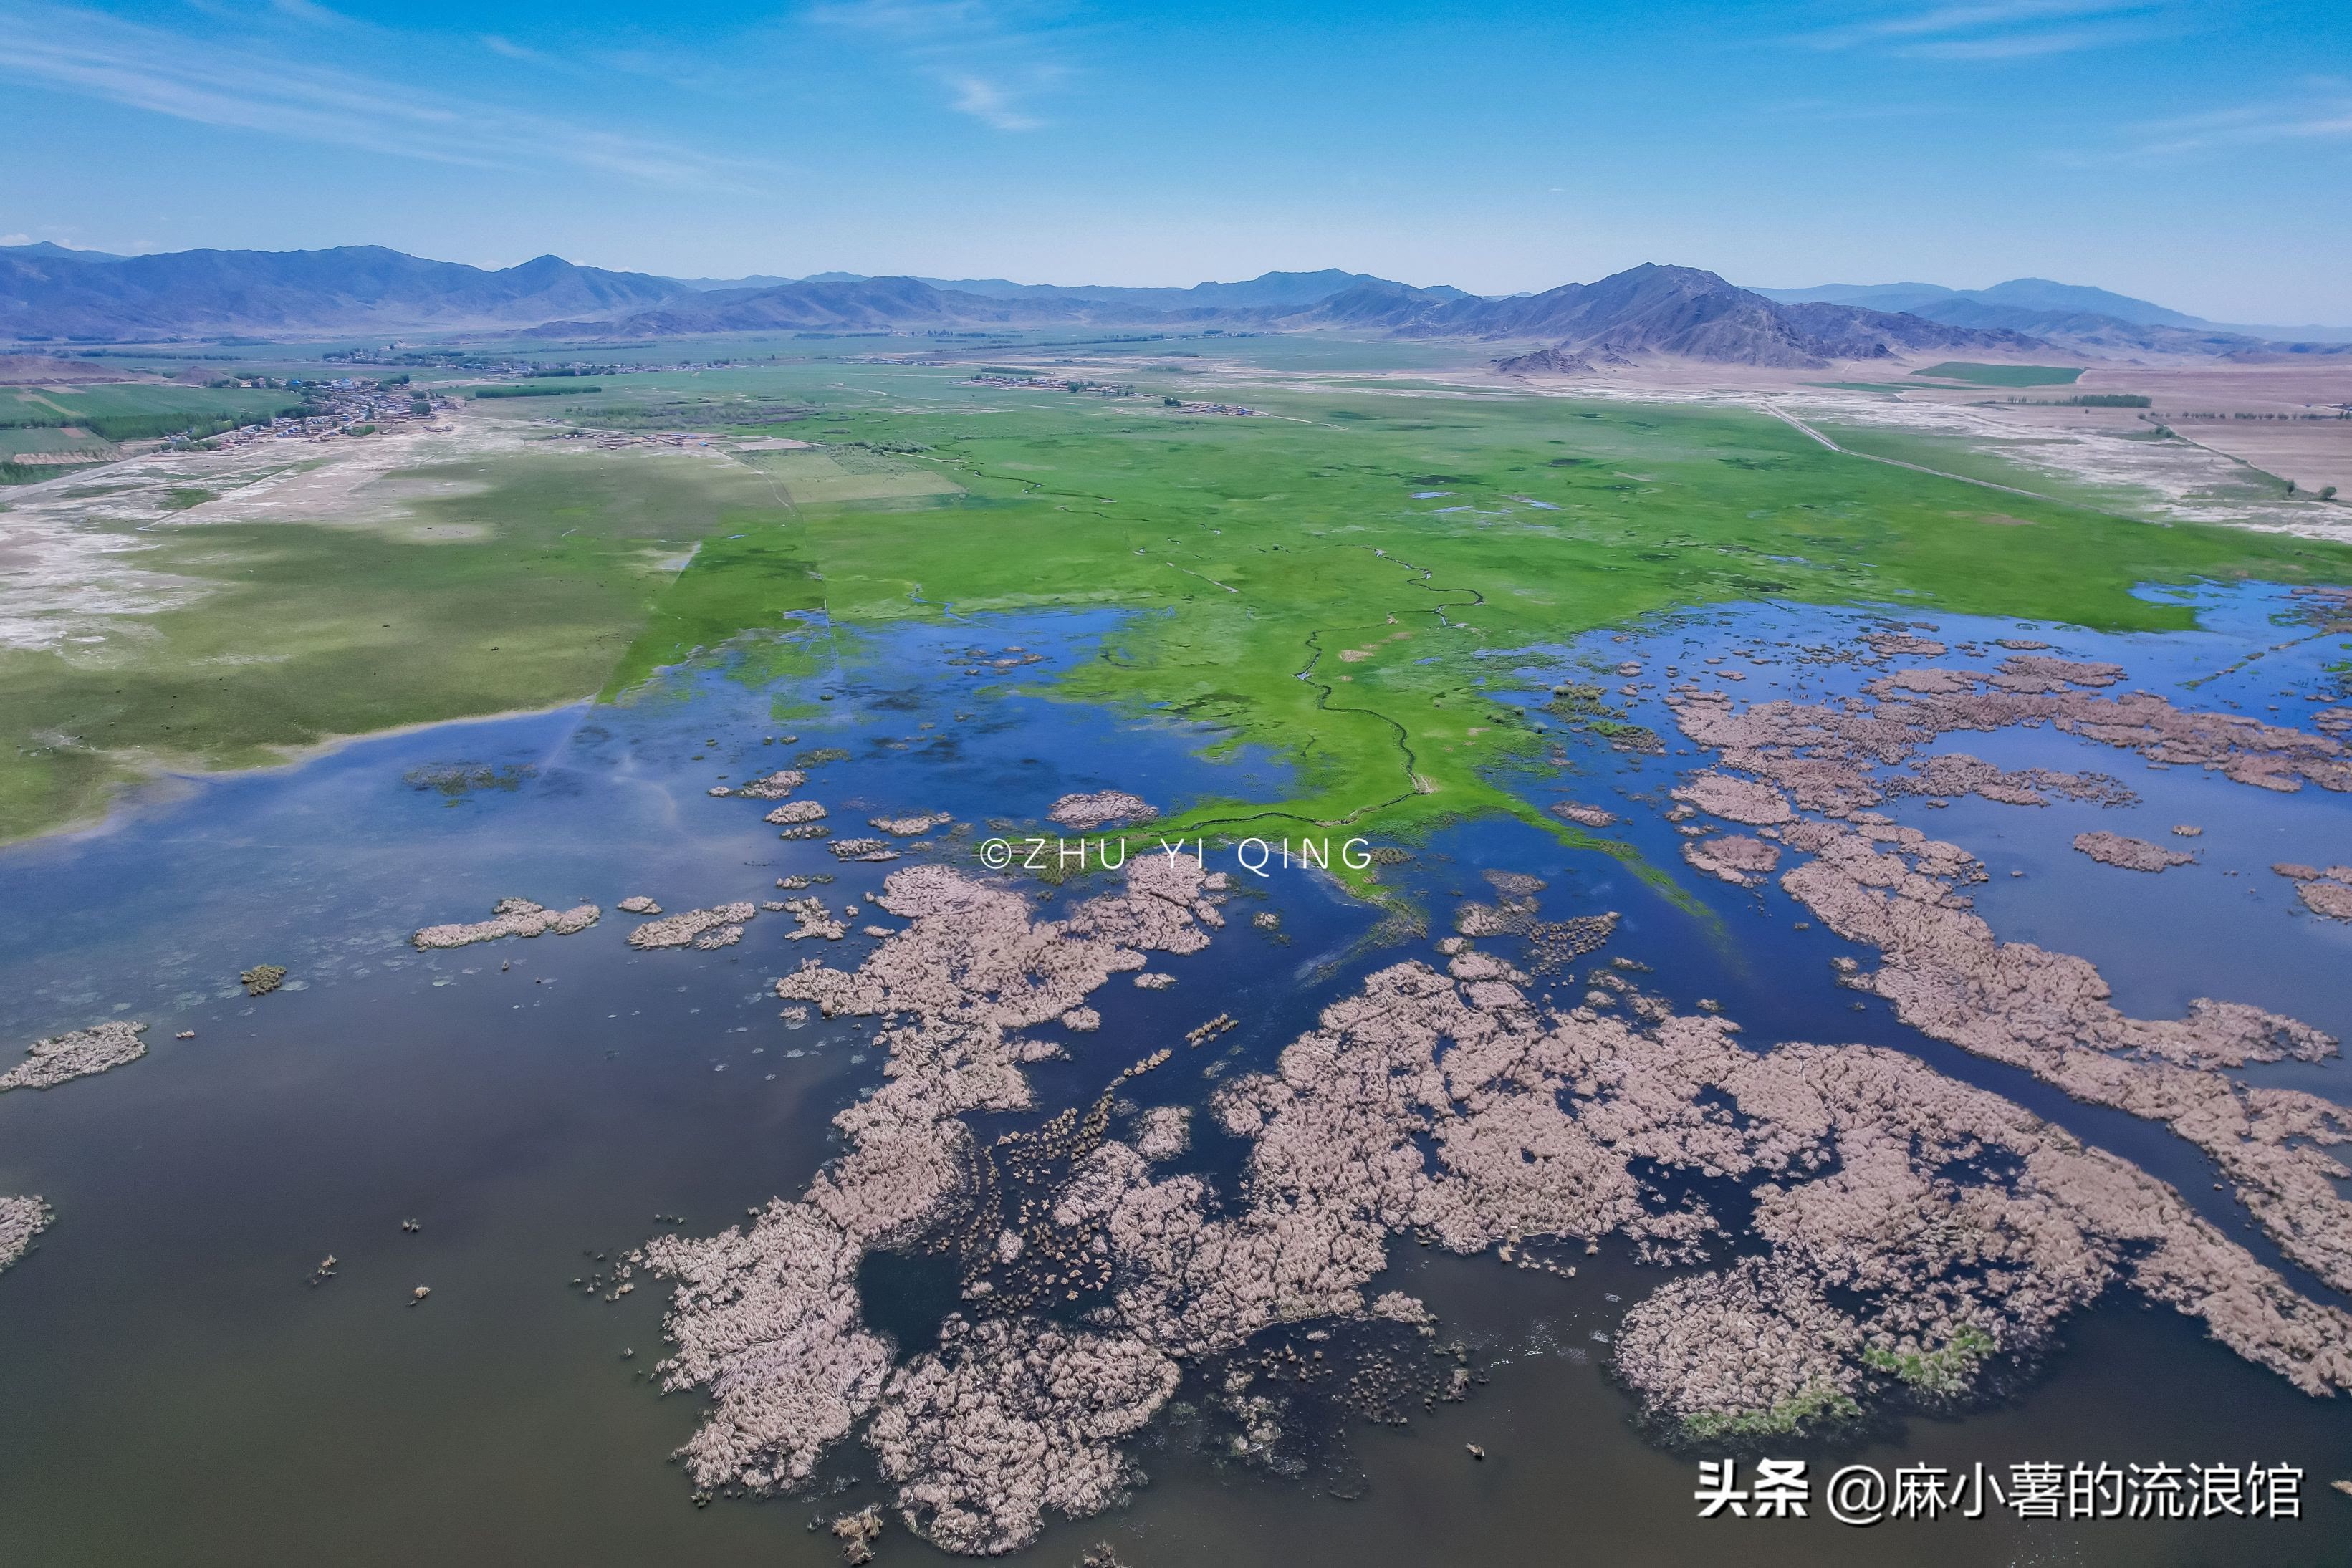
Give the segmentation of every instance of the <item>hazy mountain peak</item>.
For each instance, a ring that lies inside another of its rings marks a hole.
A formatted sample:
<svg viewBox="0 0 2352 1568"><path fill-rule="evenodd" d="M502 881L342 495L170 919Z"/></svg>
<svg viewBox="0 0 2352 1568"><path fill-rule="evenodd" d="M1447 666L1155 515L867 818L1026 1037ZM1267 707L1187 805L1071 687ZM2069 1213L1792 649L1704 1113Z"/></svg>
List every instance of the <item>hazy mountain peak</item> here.
<svg viewBox="0 0 2352 1568"><path fill-rule="evenodd" d="M46 241L36 241L22 246L0 246L0 256L79 262L112 262L126 259L119 255L93 250L78 249Z"/></svg>

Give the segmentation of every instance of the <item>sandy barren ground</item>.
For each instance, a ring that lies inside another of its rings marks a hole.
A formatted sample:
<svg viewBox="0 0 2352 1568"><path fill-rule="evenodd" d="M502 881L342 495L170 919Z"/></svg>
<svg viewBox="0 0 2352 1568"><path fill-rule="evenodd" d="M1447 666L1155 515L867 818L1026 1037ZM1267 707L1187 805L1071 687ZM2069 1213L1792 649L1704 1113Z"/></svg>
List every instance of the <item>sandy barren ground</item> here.
<svg viewBox="0 0 2352 1568"><path fill-rule="evenodd" d="M2173 425L2178 435L2276 476L2294 480L2300 489L2314 492L2334 486L2341 497L2352 497L2352 421L2333 420L2311 423L2195 422Z"/></svg>
<svg viewBox="0 0 2352 1568"><path fill-rule="evenodd" d="M470 411L445 413L430 426L394 426L375 436L257 441L220 450L152 452L0 493L0 648L56 649L124 632L121 617L181 609L204 591L205 585L144 565L151 546L170 530L216 523L291 523L373 528L424 545L480 538L484 526L433 518L422 504L481 492L480 482L438 469L529 451L577 459L594 456L594 448L545 439L544 427ZM683 449L646 444L630 452L675 461ZM718 464L734 461L719 454L688 453Z"/></svg>
<svg viewBox="0 0 2352 1568"><path fill-rule="evenodd" d="M223 451L152 453L8 491L0 518L0 647L51 649L77 641L97 641L96 622L179 608L200 592L200 584L142 566L154 530L211 521L358 521L383 517L397 505L391 494L372 507L356 498L392 470L459 460L520 445L519 435L493 424L452 418L441 433L415 429L370 438L263 442ZM218 497L187 506L194 491Z"/></svg>
<svg viewBox="0 0 2352 1568"><path fill-rule="evenodd" d="M2027 389L2015 395L2053 398L2074 392L2122 392L2147 395L2154 404L2149 411L2083 409L2010 405L1996 411L1999 416L2033 432L2089 430L2115 434L2143 432L2158 418L2183 438L2315 492L2330 484L2352 497L2352 419L2305 417L2339 413L2352 401L2352 362L2236 364L2195 361L2142 365L2103 362L2087 369L2074 388ZM1959 402L1958 394L1930 394Z"/></svg>

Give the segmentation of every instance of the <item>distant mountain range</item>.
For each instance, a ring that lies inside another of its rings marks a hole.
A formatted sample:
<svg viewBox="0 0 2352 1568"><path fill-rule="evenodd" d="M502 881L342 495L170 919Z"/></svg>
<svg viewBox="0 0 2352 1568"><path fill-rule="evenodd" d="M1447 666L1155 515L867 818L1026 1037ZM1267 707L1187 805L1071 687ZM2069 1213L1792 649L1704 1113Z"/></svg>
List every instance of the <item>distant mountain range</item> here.
<svg viewBox="0 0 2352 1568"><path fill-rule="evenodd" d="M1756 365L1817 368L1840 360L1887 358L1916 350L2025 351L2045 347L2037 340L2006 329L1956 327L1913 317L1832 304L1786 305L1759 297L1698 269L1645 265L1590 285L1573 284L1532 296L1491 300L1453 288L1422 288L1354 273L1273 274L1242 284L1206 284L1186 290L1034 287L992 296L909 277L804 281L766 287L706 290L603 321L566 320L534 329L534 334L652 337L767 329L867 329L899 325L961 327L1060 323L1100 325L1241 325L1280 330L1342 328L1419 338L1557 339L1572 353L1612 362L1654 353Z"/></svg>
<svg viewBox="0 0 2352 1568"><path fill-rule="evenodd" d="M1311 305L1360 284L1381 284L1385 281L1366 274L1327 269L1314 272L1270 272L1243 283L1204 282L1188 288L1033 285L1001 279L948 279L918 277L915 280L943 292L969 294L985 298L1119 305L1170 310L1206 308L1247 309ZM798 283L866 283L877 279L855 273L831 272L797 279L756 276L735 280L695 279L680 281L705 291L765 289ZM1444 285L1422 291L1445 298L1473 298L1467 292Z"/></svg>
<svg viewBox="0 0 2352 1568"><path fill-rule="evenodd" d="M493 331L538 337L667 337L760 330L977 329L1066 326L1353 331L1549 345L1542 356L1517 355L1507 364L1521 373L1561 373L1652 354L1794 369L1927 352L2269 354L2288 346L2103 290L2024 278L1977 292L1917 283L1747 290L1703 269L1644 264L1595 282L1508 298L1483 298L1447 286L1423 287L1343 270L1268 273L1251 280L1158 289L827 273L803 278L680 279L582 267L551 255L498 271L418 258L376 246L295 252L204 250L127 257L40 244L0 248L0 337L37 342L257 335L296 338L405 332ZM2294 350L2333 353L2352 349L2307 344Z"/></svg>
<svg viewBox="0 0 2352 1568"><path fill-rule="evenodd" d="M654 334L765 329L869 329L917 324L1182 320L1306 307L1355 286L1382 281L1343 270L1269 273L1244 283L1206 282L1187 289L1024 285L1000 279L919 279L834 273L805 278L677 279L581 267L549 255L501 271L421 259L375 246L286 253L204 250L128 257L39 243L0 249L0 336L41 340L264 333L307 337L352 331L510 329L541 326ZM1440 300L1473 298L1459 288L1418 291Z"/></svg>
<svg viewBox="0 0 2352 1568"><path fill-rule="evenodd" d="M1833 303L1780 303L1731 285L1714 273L1681 267L1643 265L1587 285L1573 284L1524 298L1453 302L1395 329L1404 335L1557 339L1557 350L1603 363L1645 354L1664 354L1718 362L1790 368L1818 368L1837 361L1883 359L1926 350L2021 352L2047 347L2037 340L2011 330L1953 326L1910 315Z"/></svg>
<svg viewBox="0 0 2352 1568"><path fill-rule="evenodd" d="M2014 279L1980 290L1955 289L1934 284L1824 285L1808 288L1753 288L1749 291L1780 302L1824 302L1913 314L1949 324L1996 328L2075 340L2090 347L2180 352L2226 352L2255 340L2352 341L2352 327L2287 327L2217 323L2105 289L2029 277Z"/></svg>
<svg viewBox="0 0 2352 1568"><path fill-rule="evenodd" d="M445 330L527 325L563 316L603 315L650 306L690 290L669 279L583 267L550 255L498 272L418 258L378 246L289 252L195 250L125 258L39 245L0 249L0 337L107 340L229 333L278 333L299 336L403 328Z"/></svg>

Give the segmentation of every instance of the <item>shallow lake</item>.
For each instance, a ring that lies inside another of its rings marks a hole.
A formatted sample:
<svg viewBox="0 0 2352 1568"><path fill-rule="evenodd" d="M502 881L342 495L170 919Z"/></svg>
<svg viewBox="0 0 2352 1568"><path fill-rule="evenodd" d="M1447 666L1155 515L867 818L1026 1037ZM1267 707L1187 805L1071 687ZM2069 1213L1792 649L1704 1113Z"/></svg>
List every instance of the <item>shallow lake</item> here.
<svg viewBox="0 0 2352 1568"><path fill-rule="evenodd" d="M704 1235L806 1182L835 1149L830 1118L882 1082L863 1023L782 1018L770 983L816 948L848 967L874 941L789 942L790 915L761 913L737 946L634 953L617 899L648 894L670 910L778 897L777 879L814 875L828 905L863 910L888 871L930 857L972 869L979 840L1035 824L1064 793L1118 787L1173 810L1201 800L1280 800L1286 766L1200 727L1054 700L1045 678L1091 653L1113 619L1073 613L835 635L783 676L747 654L677 675L630 701L366 739L282 770L158 785L99 830L0 852L0 1036L14 1043L116 1017L146 1022L148 1056L102 1077L0 1097L0 1193L41 1193L58 1220L0 1284L0 1562L53 1564L831 1563L840 1550L811 1520L883 1495L854 1440L826 1469L827 1497L698 1506L669 1455L696 1426L698 1396L659 1396L646 1375L663 1350L657 1283L613 1301L572 1283L663 1229ZM1616 1322L1664 1278L1607 1243L1567 1280L1397 1240L1379 1288L1423 1295L1486 1381L1408 1426L1344 1432L1348 1484L1223 1458L1214 1434L1173 1407L1133 1448L1150 1480L1109 1515L1054 1523L1021 1561L1068 1564L1098 1540L1133 1564L1591 1561L1627 1563L2344 1563L2352 1553L2352 1406L2309 1398L2205 1339L2196 1322L2116 1299L2073 1321L2061 1351L2004 1405L1789 1454L1834 1466L2261 1461L2305 1469L2299 1521L1942 1519L1883 1523L1696 1517L1696 1461L1644 1442L1605 1365ZM1623 814L1612 831L1680 890L1522 822L1465 823L1417 846L1390 879L1431 915L1412 938L1311 870L1235 876L1225 929L1160 991L1105 988L1100 1030L1033 1072L1044 1114L1092 1099L1136 1055L1171 1043L1178 1059L1139 1096L1196 1103L1223 1074L1259 1069L1373 968L1432 952L1458 898L1492 897L1486 870L1541 877L1544 917L1617 912L1611 946L1680 1009L1716 1002L1750 1040L1886 1044L2003 1095L2150 1170L2308 1295L2336 1299L2278 1255L2179 1137L1924 1037L1834 981L1831 959L1856 954L1776 887L1728 888L1685 866L1664 791L1707 758L1681 740L1654 682L1626 710L1667 740L1663 756L1585 744L1507 780L1538 808L1568 795ZM2127 1013L2169 1018L2200 995L2251 1002L2352 1035L2352 927L2305 915L2272 861L2352 862L2352 797L2268 792L2041 729L1958 737L1952 746L1997 762L2113 773L2139 796L2136 806L1894 803L1888 813L1978 853L1992 874L1978 905L1999 935L2089 957ZM2340 683L2341 639L2294 642L2283 595L2259 585L2202 595L2200 632L2125 637L1896 611L1955 649L1932 663L1984 669L1959 645L2032 636L2067 658L2112 660L2176 703L2298 725ZM1739 671L1742 699L1853 691L1873 671L1778 659L1772 644L1848 641L1888 616L1763 605L1682 616L1552 651L1571 660ZM755 801L709 795L827 748L807 788L845 837L868 819L940 810L971 827L887 863L835 861L821 841L780 841ZM421 925L483 918L503 896L604 906L590 931L419 954L406 940ZM2160 839L2176 821L2201 825L2197 863L2152 877L2095 864L2069 845L2091 827ZM1498 661L1491 689L1533 706L1572 669ZM2335 1060L2253 1076L2350 1101ZM290 970L286 989L252 999L236 976L265 961ZM1230 1181L1241 1145L1205 1138L1188 1159ZM1195 1051L1183 1032L1223 1011L1240 1027ZM939 1555L894 1526L883 1562ZM874 1301L873 1322L914 1321L928 1306Z"/></svg>

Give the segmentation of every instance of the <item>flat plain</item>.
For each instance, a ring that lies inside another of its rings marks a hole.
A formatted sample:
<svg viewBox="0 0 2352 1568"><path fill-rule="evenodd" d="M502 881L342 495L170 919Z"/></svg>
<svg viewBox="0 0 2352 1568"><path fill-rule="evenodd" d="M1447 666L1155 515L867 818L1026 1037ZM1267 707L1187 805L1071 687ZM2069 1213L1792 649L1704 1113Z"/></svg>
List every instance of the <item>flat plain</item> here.
<svg viewBox="0 0 2352 1568"><path fill-rule="evenodd" d="M2187 612L2141 590L2202 580L2352 580L2352 550L2327 536L2339 507L2298 498L2293 535L2172 519L2133 473L2054 469L2041 448L2080 446L2077 434L1935 427L1946 410L1849 393L1665 385L1536 392L1420 351L1416 375L1364 376L1391 346L1276 339L1204 346L1188 361L1154 344L1099 360L1043 355L1039 391L973 384L971 365L828 361L611 378L592 394L471 403L447 433L153 456L13 492L14 518L47 529L52 560L16 570L0 674L15 742L0 764L0 830L16 837L98 814L121 785L154 770L252 767L354 733L630 692L663 669L821 612L830 633L961 613L1088 605L1127 612L1100 658L1053 683L1054 695L1208 721L1297 764L1295 800L1205 807L1184 828L1238 819L1406 831L1520 805L1484 776L1546 747L1528 711L1490 697L1498 652L1540 649L1668 608L1765 598L2038 616L2106 631L2185 626ZM1806 416L1849 451L1831 451L1758 405L1805 395L1834 402ZM2205 509L2285 500L2266 475L2236 480ZM115 592L56 592L58 580L98 561ZM1252 408L1250 414L1188 413L1168 399Z"/></svg>

